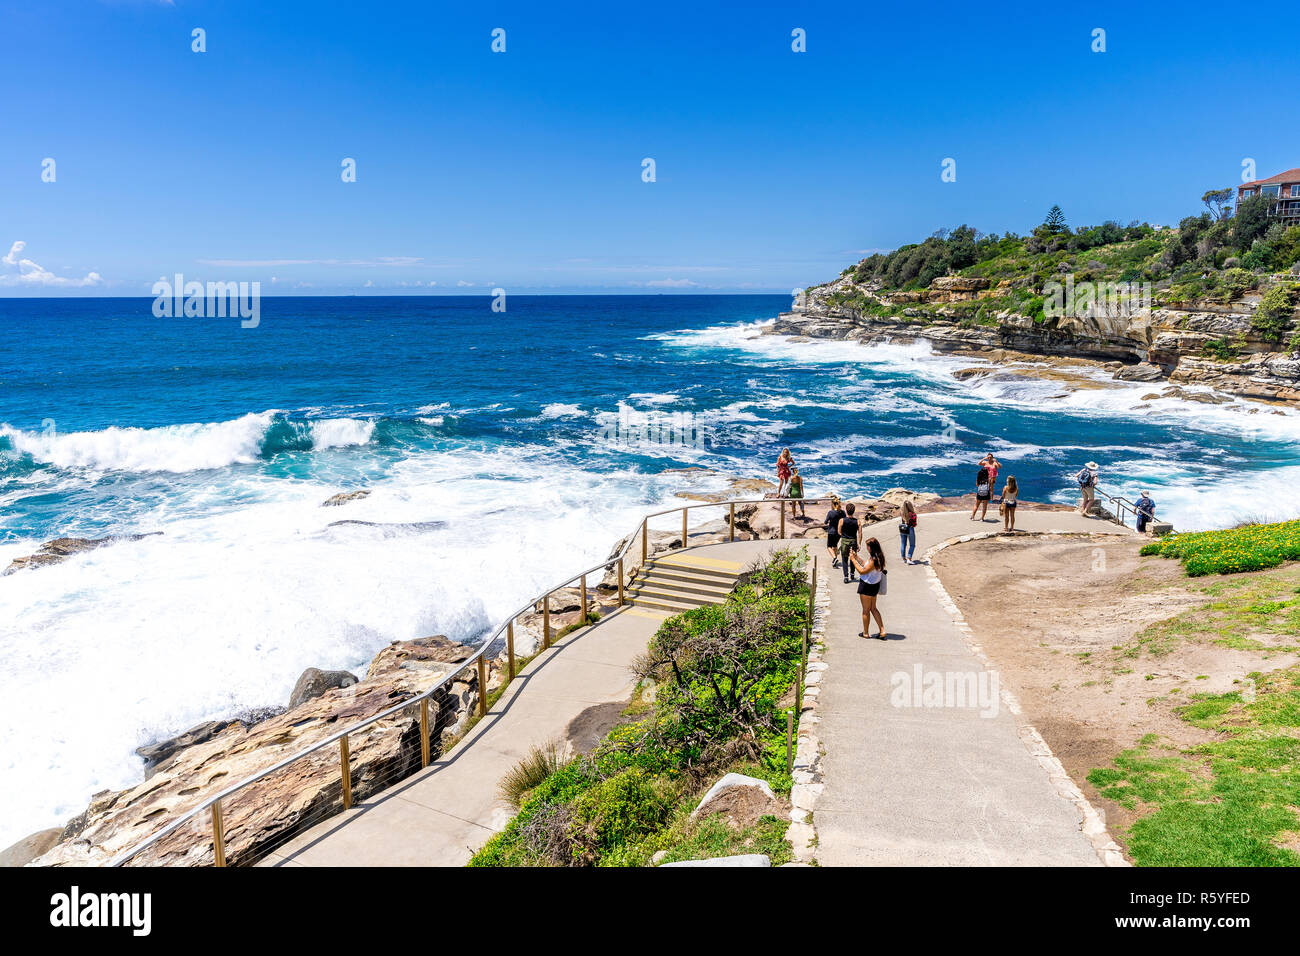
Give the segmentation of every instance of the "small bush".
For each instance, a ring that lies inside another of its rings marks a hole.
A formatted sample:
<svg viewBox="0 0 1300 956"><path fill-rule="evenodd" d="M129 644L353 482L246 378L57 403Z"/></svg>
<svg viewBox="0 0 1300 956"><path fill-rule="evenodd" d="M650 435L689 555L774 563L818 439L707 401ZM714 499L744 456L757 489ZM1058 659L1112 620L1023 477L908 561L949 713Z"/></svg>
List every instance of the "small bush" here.
<svg viewBox="0 0 1300 956"><path fill-rule="evenodd" d="M528 794L561 768L562 763L560 746L555 740L539 746L534 746L525 757L510 770L499 784L498 791L504 800L518 810Z"/></svg>
<svg viewBox="0 0 1300 956"><path fill-rule="evenodd" d="M1264 337L1273 340L1281 340L1290 327L1294 310L1293 297L1294 287L1289 284L1279 284L1270 289L1262 298L1251 320L1252 327Z"/></svg>
<svg viewBox="0 0 1300 956"><path fill-rule="evenodd" d="M1225 337L1214 340L1208 341L1203 345L1202 352L1206 357L1213 358L1220 361L1233 361L1240 356L1240 348L1229 339Z"/></svg>

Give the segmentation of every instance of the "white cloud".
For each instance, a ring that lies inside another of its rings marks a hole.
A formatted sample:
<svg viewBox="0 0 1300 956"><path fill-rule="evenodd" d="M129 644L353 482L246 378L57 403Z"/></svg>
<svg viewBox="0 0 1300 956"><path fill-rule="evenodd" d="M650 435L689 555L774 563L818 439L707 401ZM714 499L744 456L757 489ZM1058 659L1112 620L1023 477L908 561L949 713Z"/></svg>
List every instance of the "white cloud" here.
<svg viewBox="0 0 1300 956"><path fill-rule="evenodd" d="M644 283L644 287L675 288L685 288L698 286L696 282L688 279L677 279L665 278L667 279L649 281Z"/></svg>
<svg viewBox="0 0 1300 956"><path fill-rule="evenodd" d="M463 280L458 280L457 285L459 287L473 287L474 283Z"/></svg>
<svg viewBox="0 0 1300 956"><path fill-rule="evenodd" d="M58 276L30 259L19 257L26 247L26 241L18 240L13 243L8 253L0 259L0 286L82 287L99 285L103 280L99 274L92 271L82 278L77 278Z"/></svg>

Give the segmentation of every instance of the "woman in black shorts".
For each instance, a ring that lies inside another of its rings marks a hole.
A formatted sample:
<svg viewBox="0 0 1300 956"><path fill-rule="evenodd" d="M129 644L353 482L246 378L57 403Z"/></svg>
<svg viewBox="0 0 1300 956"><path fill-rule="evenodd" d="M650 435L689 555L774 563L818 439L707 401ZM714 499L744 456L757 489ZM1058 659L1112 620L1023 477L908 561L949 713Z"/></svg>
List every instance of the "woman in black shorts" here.
<svg viewBox="0 0 1300 956"><path fill-rule="evenodd" d="M991 475L988 468L982 466L977 474L976 487L976 496L975 505L970 516L971 520L976 520L976 513L981 511L979 521L986 521L987 508L993 492Z"/></svg>
<svg viewBox="0 0 1300 956"><path fill-rule="evenodd" d="M863 560L857 552L852 552L849 557L860 576L858 589L862 610L863 631L858 634L862 637L868 637L871 618L875 617L879 630L878 639L886 640L882 617L877 605L878 596L887 573L885 566L885 556L877 539L873 537L865 542L864 547L867 553L867 559Z"/></svg>

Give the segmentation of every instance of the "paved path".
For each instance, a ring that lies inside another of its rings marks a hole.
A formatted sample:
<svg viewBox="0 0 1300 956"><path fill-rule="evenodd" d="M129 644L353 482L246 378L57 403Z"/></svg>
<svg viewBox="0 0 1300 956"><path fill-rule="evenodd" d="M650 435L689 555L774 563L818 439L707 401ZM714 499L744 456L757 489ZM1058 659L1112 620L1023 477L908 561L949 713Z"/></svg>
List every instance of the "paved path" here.
<svg viewBox="0 0 1300 956"><path fill-rule="evenodd" d="M819 734L824 750L824 790L816 801L817 859L823 865L1100 865L1099 856L1081 830L1081 812L1056 787L1020 738L1015 717L1002 705L993 717L982 717L980 707L909 707L891 705L894 675L937 672L967 674L986 670L932 590L925 567L901 563L895 522L876 526L890 571L888 594L879 600L889 641L860 638L861 620L856 584L843 585L840 570L830 571L831 603L825 635L827 670L818 702ZM966 512L921 515L918 529L917 558L933 545L954 536L997 530L1002 522L973 523ZM1020 511L1017 529L1119 532L1119 525L1066 512Z"/></svg>
<svg viewBox="0 0 1300 956"><path fill-rule="evenodd" d="M513 812L497 797L497 786L504 774L534 746L555 739L564 740L569 723L590 706L628 700L635 684L628 665L645 647L665 615L629 606L565 638L533 660L459 746L425 770L310 829L263 860L263 866L341 866L464 865L478 848L507 823ZM767 540L696 547L686 554L749 563L758 555L791 542Z"/></svg>

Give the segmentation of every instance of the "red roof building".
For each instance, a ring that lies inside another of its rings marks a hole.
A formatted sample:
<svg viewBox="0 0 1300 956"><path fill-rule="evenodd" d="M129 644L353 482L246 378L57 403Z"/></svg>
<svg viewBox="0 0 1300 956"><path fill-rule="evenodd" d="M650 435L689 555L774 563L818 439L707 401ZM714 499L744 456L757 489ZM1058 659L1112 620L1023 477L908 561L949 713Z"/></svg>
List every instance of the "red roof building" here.
<svg viewBox="0 0 1300 956"><path fill-rule="evenodd" d="M1270 216L1278 218L1284 226L1300 225L1300 168L1294 168L1269 178L1245 183L1238 187L1237 198L1238 205L1244 200L1256 195L1263 195L1273 200L1270 209Z"/></svg>

